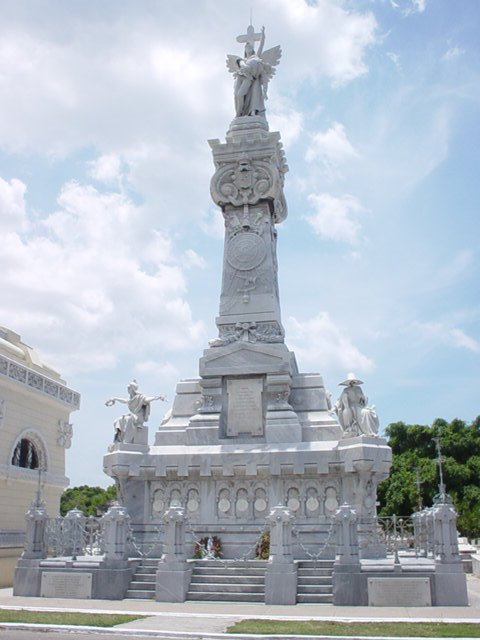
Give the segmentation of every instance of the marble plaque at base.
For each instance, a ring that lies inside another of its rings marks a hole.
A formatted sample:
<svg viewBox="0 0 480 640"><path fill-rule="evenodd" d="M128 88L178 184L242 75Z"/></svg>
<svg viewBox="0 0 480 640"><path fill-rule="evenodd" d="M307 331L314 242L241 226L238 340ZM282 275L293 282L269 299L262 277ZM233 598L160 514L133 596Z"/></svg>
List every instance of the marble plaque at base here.
<svg viewBox="0 0 480 640"><path fill-rule="evenodd" d="M257 436L263 435L263 423L264 425L262 396L263 388L263 378L227 379L228 408L227 415L227 427L226 432L227 436L235 436L242 433L246 433Z"/></svg>
<svg viewBox="0 0 480 640"><path fill-rule="evenodd" d="M42 572L40 597L55 598L90 599L92 594L92 573L68 572Z"/></svg>
<svg viewBox="0 0 480 640"><path fill-rule="evenodd" d="M431 606L431 598L430 579L427 577L419 577L409 578L405 577L389 578L368 578L368 606L409 607L420 607Z"/></svg>

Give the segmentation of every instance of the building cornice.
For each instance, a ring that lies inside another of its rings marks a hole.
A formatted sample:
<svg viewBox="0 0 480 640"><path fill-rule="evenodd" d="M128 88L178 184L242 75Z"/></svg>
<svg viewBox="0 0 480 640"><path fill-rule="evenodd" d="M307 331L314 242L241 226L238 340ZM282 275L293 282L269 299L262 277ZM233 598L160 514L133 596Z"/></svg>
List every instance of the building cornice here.
<svg viewBox="0 0 480 640"><path fill-rule="evenodd" d="M0 355L0 380L2 376L22 386L27 389L41 394L51 399L53 399L67 406L72 410L79 410L80 402L80 394L76 392L64 385L40 373L9 358L4 355Z"/></svg>

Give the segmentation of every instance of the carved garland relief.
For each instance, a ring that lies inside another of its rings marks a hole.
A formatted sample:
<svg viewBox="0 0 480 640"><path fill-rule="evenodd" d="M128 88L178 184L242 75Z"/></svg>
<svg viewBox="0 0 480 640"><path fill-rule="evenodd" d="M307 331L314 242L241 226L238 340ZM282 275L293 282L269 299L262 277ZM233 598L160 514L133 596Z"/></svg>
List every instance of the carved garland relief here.
<svg viewBox="0 0 480 640"><path fill-rule="evenodd" d="M218 204L232 204L237 207L246 204L256 204L261 198L277 198L280 187L279 172L272 160L251 160L244 154L236 163L232 162L219 167L212 179L211 186L212 199Z"/></svg>

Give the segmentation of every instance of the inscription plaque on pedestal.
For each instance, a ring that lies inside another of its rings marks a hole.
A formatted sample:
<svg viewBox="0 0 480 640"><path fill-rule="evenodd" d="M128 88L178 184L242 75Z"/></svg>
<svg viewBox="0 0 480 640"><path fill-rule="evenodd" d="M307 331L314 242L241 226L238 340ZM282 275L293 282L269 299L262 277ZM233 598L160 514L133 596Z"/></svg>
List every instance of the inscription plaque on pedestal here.
<svg viewBox="0 0 480 640"><path fill-rule="evenodd" d="M83 599L90 599L92 596L92 573L68 572L42 572L40 597Z"/></svg>
<svg viewBox="0 0 480 640"><path fill-rule="evenodd" d="M263 435L263 427L264 423L262 394L263 390L263 378L259 378L231 379L227 380L228 410L227 413L227 425L226 432L227 436L234 436L244 433L259 436Z"/></svg>
<svg viewBox="0 0 480 640"><path fill-rule="evenodd" d="M403 578L382 578L368 578L368 602L369 606L387 606L416 607L431 606L431 596L430 581L428 577Z"/></svg>

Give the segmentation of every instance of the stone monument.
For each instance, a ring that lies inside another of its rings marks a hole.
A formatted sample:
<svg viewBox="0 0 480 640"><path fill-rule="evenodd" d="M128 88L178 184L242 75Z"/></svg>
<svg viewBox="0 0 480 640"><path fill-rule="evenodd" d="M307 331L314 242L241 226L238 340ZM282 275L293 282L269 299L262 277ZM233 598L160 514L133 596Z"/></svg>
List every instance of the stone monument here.
<svg viewBox="0 0 480 640"><path fill-rule="evenodd" d="M48 558L49 542L58 545L39 494L28 513L25 551L17 566L14 593L18 595L115 599L155 597L158 601L221 600L287 605L299 602L386 606L467 605L468 597L456 532L456 515L443 485L439 444L440 490L434 505L413 517L414 537L400 561L397 517L393 514L393 556L388 557L376 516L376 484L388 475L392 452L379 433L378 415L362 390L363 383L351 372L339 385L344 388L333 408L320 373L300 373L294 354L287 347L281 319L276 257L277 226L288 216L283 187L287 165L278 132L270 132L265 115L266 90L282 54L279 46L264 51L265 33L250 28L236 40L245 44L244 56L227 56L227 67L234 75L235 116L223 141L210 140L215 168L210 191L225 220L225 242L217 337L211 340L199 361L199 377L178 382L174 402L149 446L147 425L151 402L166 398L141 394L136 380L128 384L128 398L111 398L106 405L126 404L129 412L114 420L115 439L104 458L104 470L118 482L120 504L113 505L99 523L99 557L85 552L86 518L78 509L71 510L59 524L64 542L55 558Z"/></svg>
<svg viewBox="0 0 480 640"><path fill-rule="evenodd" d="M368 539L361 547L365 556L375 552L368 534L375 512L377 483L388 476L392 451L379 435L374 408L368 406L356 379L348 383L335 412L332 408L320 373L300 373L294 353L288 349L282 324L277 272L277 228L288 215L283 186L288 168L279 133L270 131L265 114L266 89L282 56L279 45L264 52L265 30L256 33L251 25L236 41L245 44L244 55L228 55L227 68L234 76L235 115L224 140L209 140L215 169L211 182L211 196L223 215L225 226L223 273L216 335L199 360L199 378L179 381L172 409L156 432L153 445L148 446L146 436L127 437L127 428L117 427L121 434L104 457L104 471L118 482L122 501L131 518L131 525L137 536L148 535L148 530L161 524L167 509L182 509L189 529L197 535L221 537L224 559L243 557L254 544L274 507L285 506L295 521L296 534L288 550L293 559L306 558L305 548L314 552L322 548L331 530L332 519L340 504L349 503L361 524L359 536ZM325 554L333 557L334 547L325 547ZM193 544L185 553L192 558Z"/></svg>

